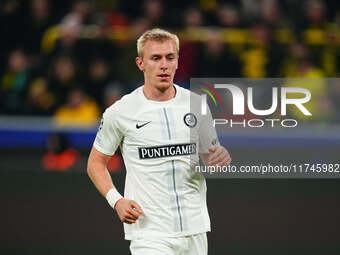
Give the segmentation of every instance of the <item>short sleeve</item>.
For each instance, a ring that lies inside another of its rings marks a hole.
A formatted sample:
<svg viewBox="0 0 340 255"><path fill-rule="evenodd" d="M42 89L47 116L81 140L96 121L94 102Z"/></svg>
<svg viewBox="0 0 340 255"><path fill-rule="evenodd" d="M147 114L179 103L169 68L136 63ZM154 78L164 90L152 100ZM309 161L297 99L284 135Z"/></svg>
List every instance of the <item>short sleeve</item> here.
<svg viewBox="0 0 340 255"><path fill-rule="evenodd" d="M211 113L209 107L206 115L201 115L201 121L199 129L199 153L209 153L208 149L214 146L219 145L219 142L215 127L213 125L213 121Z"/></svg>
<svg viewBox="0 0 340 255"><path fill-rule="evenodd" d="M104 154L109 155L113 155L121 142L123 136L121 131L117 123L117 117L113 113L106 110L103 115L101 121L100 125L98 129L96 137L93 146L99 151Z"/></svg>

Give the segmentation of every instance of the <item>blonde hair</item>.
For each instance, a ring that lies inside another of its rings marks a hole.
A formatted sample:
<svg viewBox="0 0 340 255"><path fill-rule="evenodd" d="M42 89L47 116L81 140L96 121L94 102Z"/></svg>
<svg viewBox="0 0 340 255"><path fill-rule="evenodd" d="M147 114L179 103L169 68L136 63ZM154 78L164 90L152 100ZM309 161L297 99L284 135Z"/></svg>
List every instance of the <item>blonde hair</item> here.
<svg viewBox="0 0 340 255"><path fill-rule="evenodd" d="M155 28L145 32L138 38L137 43L137 52L139 57L143 57L144 49L144 47L147 41L150 40L162 43L168 40L172 40L175 42L177 54L178 54L179 50L179 40L177 36L177 35L171 33L165 30L157 28Z"/></svg>

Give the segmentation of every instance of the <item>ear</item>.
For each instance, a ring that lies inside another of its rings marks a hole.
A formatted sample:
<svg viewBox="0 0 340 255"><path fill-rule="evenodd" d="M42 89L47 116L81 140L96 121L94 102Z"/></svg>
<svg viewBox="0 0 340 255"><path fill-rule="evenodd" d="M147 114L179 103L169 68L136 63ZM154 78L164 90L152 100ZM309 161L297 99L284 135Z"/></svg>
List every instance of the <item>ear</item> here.
<svg viewBox="0 0 340 255"><path fill-rule="evenodd" d="M144 72L144 65L143 61L141 57L136 57L136 63L139 69L140 70Z"/></svg>

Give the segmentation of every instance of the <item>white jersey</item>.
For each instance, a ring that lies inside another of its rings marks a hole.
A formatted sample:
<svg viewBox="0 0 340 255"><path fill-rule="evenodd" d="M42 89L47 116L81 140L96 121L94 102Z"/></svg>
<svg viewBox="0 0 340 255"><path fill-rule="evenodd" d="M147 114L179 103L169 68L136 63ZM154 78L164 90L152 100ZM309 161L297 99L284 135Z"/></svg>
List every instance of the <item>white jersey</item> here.
<svg viewBox="0 0 340 255"><path fill-rule="evenodd" d="M119 144L126 168L126 177L124 197L135 201L141 206L144 213L134 224L124 224L125 239L130 240L149 237L177 237L191 235L210 231L210 222L206 202L206 185L204 176L192 167L199 162L199 153L208 153L208 148L218 144L216 132L212 124L210 110L207 115L200 115L200 107L189 107L194 97L199 100L199 96L174 84L177 93L173 99L166 101L151 101L146 98L141 86L111 106L104 112L102 121L93 146L99 151L107 155L114 154ZM192 108L197 108L195 112Z"/></svg>

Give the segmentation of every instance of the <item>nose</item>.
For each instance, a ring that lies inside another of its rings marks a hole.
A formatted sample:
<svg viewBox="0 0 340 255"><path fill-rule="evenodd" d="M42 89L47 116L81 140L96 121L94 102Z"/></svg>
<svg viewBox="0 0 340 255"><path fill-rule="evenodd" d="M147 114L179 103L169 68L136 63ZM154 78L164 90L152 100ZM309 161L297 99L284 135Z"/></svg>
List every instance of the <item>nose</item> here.
<svg viewBox="0 0 340 255"><path fill-rule="evenodd" d="M163 71L167 70L168 69L167 60L164 58L162 58L160 65L160 69Z"/></svg>

